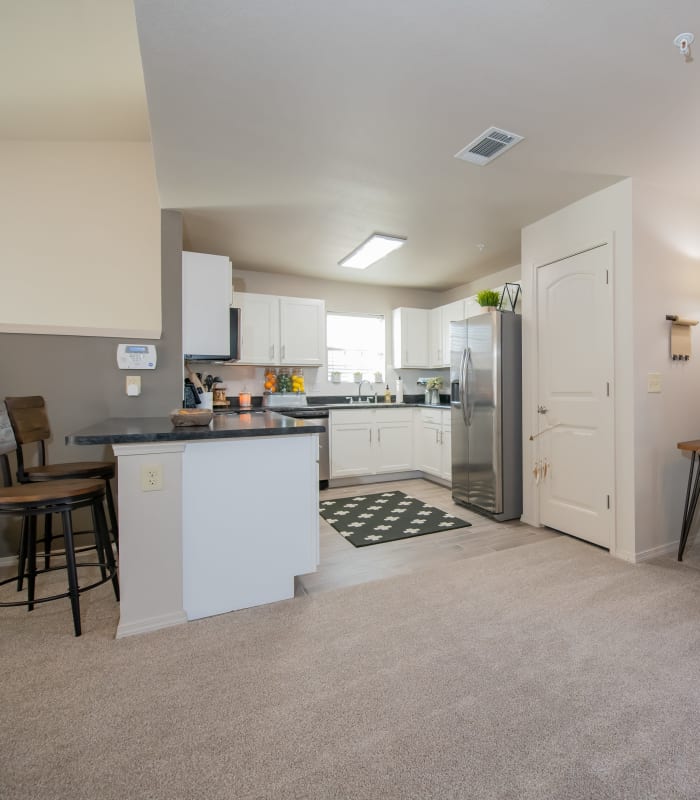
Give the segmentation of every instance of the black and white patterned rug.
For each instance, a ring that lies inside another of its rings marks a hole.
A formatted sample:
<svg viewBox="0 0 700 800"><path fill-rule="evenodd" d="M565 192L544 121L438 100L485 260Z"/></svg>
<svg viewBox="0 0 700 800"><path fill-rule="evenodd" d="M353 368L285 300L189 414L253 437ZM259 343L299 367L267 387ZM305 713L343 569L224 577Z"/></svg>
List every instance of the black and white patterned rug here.
<svg viewBox="0 0 700 800"><path fill-rule="evenodd" d="M360 547L447 530L471 526L468 522L442 511L400 491L383 492L321 502L320 513L323 518L356 547Z"/></svg>

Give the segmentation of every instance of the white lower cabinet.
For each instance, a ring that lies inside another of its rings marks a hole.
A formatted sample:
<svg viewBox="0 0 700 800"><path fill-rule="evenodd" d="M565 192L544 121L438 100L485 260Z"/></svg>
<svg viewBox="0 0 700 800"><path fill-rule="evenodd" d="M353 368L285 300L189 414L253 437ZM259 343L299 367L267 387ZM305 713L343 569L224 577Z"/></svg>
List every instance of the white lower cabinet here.
<svg viewBox="0 0 700 800"><path fill-rule="evenodd" d="M415 437L415 468L429 474L451 481L451 418L449 409L434 409L416 409L416 416L414 433Z"/></svg>
<svg viewBox="0 0 700 800"><path fill-rule="evenodd" d="M386 408L354 410L330 410L330 445L331 479L406 471L413 469L413 417L411 408L397 409Z"/></svg>

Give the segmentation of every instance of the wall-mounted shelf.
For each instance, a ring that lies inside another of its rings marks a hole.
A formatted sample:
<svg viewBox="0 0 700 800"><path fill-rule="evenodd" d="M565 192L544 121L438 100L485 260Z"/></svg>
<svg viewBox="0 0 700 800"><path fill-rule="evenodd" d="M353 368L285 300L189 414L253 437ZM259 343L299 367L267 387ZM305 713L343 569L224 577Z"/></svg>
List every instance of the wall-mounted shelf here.
<svg viewBox="0 0 700 800"><path fill-rule="evenodd" d="M677 315L666 314L666 320L671 322L670 351L672 360L689 361L691 354L691 341L690 328L698 324L698 320L694 320L680 317Z"/></svg>

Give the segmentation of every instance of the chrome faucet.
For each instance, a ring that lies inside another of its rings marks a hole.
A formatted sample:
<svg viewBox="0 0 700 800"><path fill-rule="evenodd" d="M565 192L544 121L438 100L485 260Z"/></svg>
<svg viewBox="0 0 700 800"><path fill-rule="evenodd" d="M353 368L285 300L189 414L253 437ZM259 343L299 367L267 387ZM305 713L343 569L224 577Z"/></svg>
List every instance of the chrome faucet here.
<svg viewBox="0 0 700 800"><path fill-rule="evenodd" d="M362 380L359 385L358 388L358 402L363 402L361 393L361 389L363 384L366 383L372 387L372 383L368 380ZM369 402L369 399L366 401Z"/></svg>

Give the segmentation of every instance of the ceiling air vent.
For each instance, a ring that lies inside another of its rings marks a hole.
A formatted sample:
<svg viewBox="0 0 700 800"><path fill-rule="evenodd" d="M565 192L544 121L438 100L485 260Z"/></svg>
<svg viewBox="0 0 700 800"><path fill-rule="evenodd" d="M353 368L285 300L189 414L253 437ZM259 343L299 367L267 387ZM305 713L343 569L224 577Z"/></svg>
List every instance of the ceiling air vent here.
<svg viewBox="0 0 700 800"><path fill-rule="evenodd" d="M485 165L521 141L524 137L492 126L457 153L454 157L479 165Z"/></svg>

